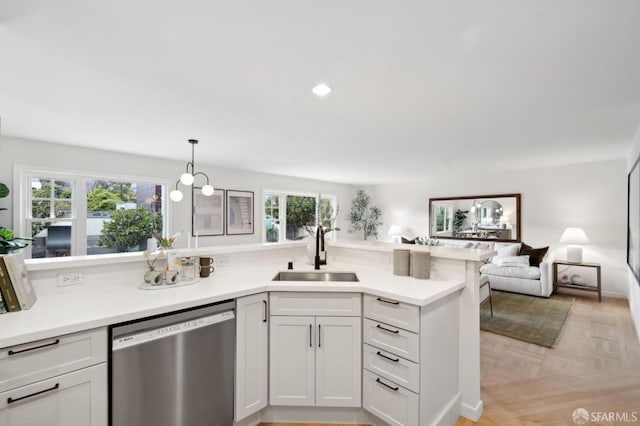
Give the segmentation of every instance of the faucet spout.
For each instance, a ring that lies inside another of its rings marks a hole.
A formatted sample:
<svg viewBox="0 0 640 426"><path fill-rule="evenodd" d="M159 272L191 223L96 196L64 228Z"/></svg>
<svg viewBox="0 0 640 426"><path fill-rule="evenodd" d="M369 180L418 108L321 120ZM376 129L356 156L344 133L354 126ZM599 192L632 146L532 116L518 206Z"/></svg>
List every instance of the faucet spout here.
<svg viewBox="0 0 640 426"><path fill-rule="evenodd" d="M321 260L320 253L325 251L324 242L325 244L324 237L324 230L322 226L318 224L316 234L316 242L314 262L314 269L319 270L321 264L326 264L326 258L323 260Z"/></svg>

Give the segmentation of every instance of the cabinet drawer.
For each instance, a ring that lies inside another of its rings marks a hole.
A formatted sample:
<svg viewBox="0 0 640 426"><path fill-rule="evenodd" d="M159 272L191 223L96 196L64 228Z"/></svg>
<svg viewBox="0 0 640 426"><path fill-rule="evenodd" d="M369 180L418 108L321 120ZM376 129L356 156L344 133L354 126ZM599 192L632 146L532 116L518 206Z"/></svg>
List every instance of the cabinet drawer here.
<svg viewBox="0 0 640 426"><path fill-rule="evenodd" d="M108 421L108 412L107 371L106 362L97 365L31 384L5 392L0 392L0 425L5 426L45 425L50 426L106 426Z"/></svg>
<svg viewBox="0 0 640 426"><path fill-rule="evenodd" d="M55 376L107 361L107 332L105 327L84 332L71 334L0 349L0 392L2 392Z"/></svg>
<svg viewBox="0 0 640 426"><path fill-rule="evenodd" d="M364 369L363 384L363 408L392 425L397 426L419 426L419 402L418 395L392 382L378 376Z"/></svg>
<svg viewBox="0 0 640 426"><path fill-rule="evenodd" d="M384 378L394 382L414 392L419 393L419 364L418 364L377 348L364 343L363 348L363 364L366 369Z"/></svg>
<svg viewBox="0 0 640 426"><path fill-rule="evenodd" d="M364 319L363 327L364 329L364 342L375 347L392 353L415 362L419 362L419 335L402 329L368 319Z"/></svg>
<svg viewBox="0 0 640 426"><path fill-rule="evenodd" d="M382 322L417 333L419 332L419 307L387 298L374 296L366 294L364 296L364 316Z"/></svg>
<svg viewBox="0 0 640 426"><path fill-rule="evenodd" d="M287 315L304 316L308 315L317 316L361 316L361 297L360 293L311 293L289 292L270 292L270 315Z"/></svg>

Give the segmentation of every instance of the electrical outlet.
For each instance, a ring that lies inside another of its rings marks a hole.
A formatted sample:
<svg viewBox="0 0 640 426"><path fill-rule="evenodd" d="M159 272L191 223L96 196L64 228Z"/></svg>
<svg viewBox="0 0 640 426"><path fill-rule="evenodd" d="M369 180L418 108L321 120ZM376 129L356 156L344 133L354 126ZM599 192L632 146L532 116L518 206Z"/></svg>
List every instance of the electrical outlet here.
<svg viewBox="0 0 640 426"><path fill-rule="evenodd" d="M431 261L430 266L431 271L437 271L438 269L438 262L436 261Z"/></svg>
<svg viewBox="0 0 640 426"><path fill-rule="evenodd" d="M82 284L84 283L84 272L77 271L75 272L61 273L57 274L57 280L58 286L64 286Z"/></svg>

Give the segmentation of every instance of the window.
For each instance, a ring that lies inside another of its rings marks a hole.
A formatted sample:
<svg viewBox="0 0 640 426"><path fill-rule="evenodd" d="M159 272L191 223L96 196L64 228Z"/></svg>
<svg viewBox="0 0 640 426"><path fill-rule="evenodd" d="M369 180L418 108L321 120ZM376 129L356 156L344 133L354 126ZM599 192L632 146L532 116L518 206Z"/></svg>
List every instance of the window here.
<svg viewBox="0 0 640 426"><path fill-rule="evenodd" d="M263 241L268 242L286 242L306 240L315 235L316 226L319 221L327 230L335 224L336 211L335 207L337 197L317 194L299 193L291 193L279 191L267 191L264 195L264 218Z"/></svg>
<svg viewBox="0 0 640 426"><path fill-rule="evenodd" d="M18 235L28 235L34 239L28 248L31 258L53 257L75 255L87 255L146 250L146 241L155 232L161 234L166 225L166 207L163 202L167 184L143 178L92 176L84 173L36 169L18 168L16 174L20 187L20 200L17 204L16 217L20 219Z"/></svg>
<svg viewBox="0 0 640 426"><path fill-rule="evenodd" d="M451 206L447 205L441 205L436 207L436 213L435 211L436 219L436 233L444 233L451 232L452 228L452 214L453 210Z"/></svg>

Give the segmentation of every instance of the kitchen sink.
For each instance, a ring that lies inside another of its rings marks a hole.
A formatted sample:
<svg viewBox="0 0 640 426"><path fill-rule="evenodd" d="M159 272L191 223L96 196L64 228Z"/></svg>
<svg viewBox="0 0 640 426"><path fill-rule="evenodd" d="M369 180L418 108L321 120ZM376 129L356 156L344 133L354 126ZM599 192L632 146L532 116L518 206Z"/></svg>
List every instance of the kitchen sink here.
<svg viewBox="0 0 640 426"><path fill-rule="evenodd" d="M280 271L273 279L273 281L327 281L350 282L359 282L357 275L353 272L318 271Z"/></svg>

